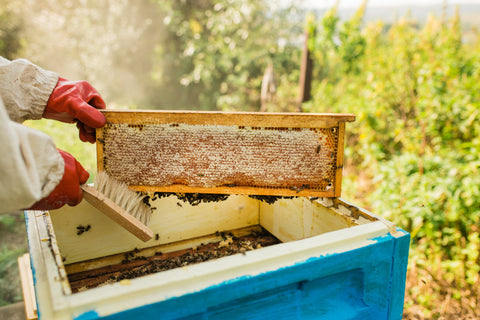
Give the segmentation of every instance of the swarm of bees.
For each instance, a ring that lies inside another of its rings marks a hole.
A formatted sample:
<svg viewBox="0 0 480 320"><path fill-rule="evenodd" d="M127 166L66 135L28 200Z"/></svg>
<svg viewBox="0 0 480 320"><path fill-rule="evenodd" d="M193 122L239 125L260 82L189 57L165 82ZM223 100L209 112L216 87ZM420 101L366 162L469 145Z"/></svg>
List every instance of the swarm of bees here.
<svg viewBox="0 0 480 320"><path fill-rule="evenodd" d="M83 226L85 225L78 225L76 229L77 229L77 235L81 235L85 232L89 231L91 229L91 225L87 224L89 225Z"/></svg>

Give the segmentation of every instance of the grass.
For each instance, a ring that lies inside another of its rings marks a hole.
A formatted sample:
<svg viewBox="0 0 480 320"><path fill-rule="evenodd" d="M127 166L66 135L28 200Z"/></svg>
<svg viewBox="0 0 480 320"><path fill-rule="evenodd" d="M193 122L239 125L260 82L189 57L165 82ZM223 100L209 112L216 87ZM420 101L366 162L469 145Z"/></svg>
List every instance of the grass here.
<svg viewBox="0 0 480 320"><path fill-rule="evenodd" d="M16 212L0 216L0 243L3 243L0 247L0 306L2 306L21 301L22 297L21 287L17 262L17 258L24 254L27 250L26 233L23 215L23 212Z"/></svg>
<svg viewBox="0 0 480 320"><path fill-rule="evenodd" d="M21 286L18 269L17 258L27 252L27 243L24 217L22 211L18 211L10 214L0 215L0 306L2 306L21 301L22 297ZM96 166L95 145L81 142L78 137L78 131L74 124L66 124L55 121L42 119L37 121L26 121L24 124L32 128L42 131L52 137L57 147L58 148L70 153L79 161L90 174L89 182L93 182L93 177L96 170Z"/></svg>

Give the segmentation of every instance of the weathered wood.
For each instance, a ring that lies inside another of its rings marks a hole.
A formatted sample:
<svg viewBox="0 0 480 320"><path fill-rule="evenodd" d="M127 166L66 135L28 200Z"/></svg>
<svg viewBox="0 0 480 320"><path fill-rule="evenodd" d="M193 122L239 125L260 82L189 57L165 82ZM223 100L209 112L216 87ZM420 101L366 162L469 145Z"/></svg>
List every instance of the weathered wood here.
<svg viewBox="0 0 480 320"><path fill-rule="evenodd" d="M144 225L118 205L111 200L105 197L103 194L92 187L87 185L82 185L81 187L83 191L84 198L91 204L111 219L141 240L145 242L153 238L153 231Z"/></svg>

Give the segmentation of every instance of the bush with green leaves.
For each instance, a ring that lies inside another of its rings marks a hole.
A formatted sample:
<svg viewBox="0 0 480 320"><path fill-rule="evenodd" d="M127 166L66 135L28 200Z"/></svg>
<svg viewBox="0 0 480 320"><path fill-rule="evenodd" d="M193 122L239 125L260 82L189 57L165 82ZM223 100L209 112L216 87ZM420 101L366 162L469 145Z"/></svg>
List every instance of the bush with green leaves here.
<svg viewBox="0 0 480 320"><path fill-rule="evenodd" d="M359 22L364 10L362 6L350 21L340 22L334 7L318 24L312 50L322 63L317 72L313 101L305 106L311 112L350 112L357 115L356 122L348 126L345 159L354 169L353 179L362 171L374 179L366 202L373 211L393 221L410 232L412 236L412 261L434 272L439 271L447 282L459 288L479 284L480 216L480 67L478 61L480 37L471 42L463 41L459 13L446 20L431 15L422 27L406 16L389 27L380 22L373 22L363 25ZM345 193L355 194L355 181L346 181ZM427 299L425 307L432 307L435 302Z"/></svg>

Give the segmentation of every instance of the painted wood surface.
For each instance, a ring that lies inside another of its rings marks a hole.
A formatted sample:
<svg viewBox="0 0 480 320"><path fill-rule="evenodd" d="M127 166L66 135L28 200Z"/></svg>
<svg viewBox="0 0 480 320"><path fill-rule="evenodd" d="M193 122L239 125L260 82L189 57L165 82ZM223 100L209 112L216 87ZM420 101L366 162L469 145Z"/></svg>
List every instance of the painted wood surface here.
<svg viewBox="0 0 480 320"><path fill-rule="evenodd" d="M49 233L48 219L33 212L27 212L28 235L36 289L39 305L40 319L151 319L160 317L164 319L264 319L268 318L289 319L401 319L408 248L408 234L398 228L391 234L389 225L375 219L370 220L341 204L334 210L320 203L308 201L280 202L274 206L276 214L266 210L262 219L258 204L255 200L257 221L272 221L276 215L287 225L291 223L290 231L283 233L292 239L303 234L308 235L318 228L319 235L293 241L183 268L179 268L73 294L65 294L61 284L61 273L55 270L63 268L55 234ZM315 224L315 214L320 214L317 205L325 210L323 217L330 215L330 222L322 225L320 220ZM289 205L296 214L300 217L292 218L288 213ZM361 224L352 223L355 215L361 220ZM327 231L328 228L338 228L334 231ZM308 228L299 228L301 223ZM178 207L175 200L171 205ZM340 220L335 222L335 215Z"/></svg>
<svg viewBox="0 0 480 320"><path fill-rule="evenodd" d="M279 239L284 242L293 241L310 237L325 233L350 227L360 224L355 219L351 219L349 216L337 213L331 209L327 208L316 201L311 201L305 198L296 198L292 199L281 199L271 205L266 203L260 203L260 224Z"/></svg>
<svg viewBox="0 0 480 320"><path fill-rule="evenodd" d="M154 200L150 203L154 209L149 227L154 235L151 241L144 242L137 239L86 201L75 207L64 207L58 210L53 210L50 214L65 264L69 264L122 253L136 249L143 249L211 235L218 231L224 231L260 225L266 229L283 242L293 241L357 225L366 221L355 217L348 209L327 208L318 201L312 201L307 198L280 199L271 205L244 195L229 196L227 200L217 202L203 203L193 206L172 195Z"/></svg>
<svg viewBox="0 0 480 320"><path fill-rule="evenodd" d="M307 260L253 276L240 276L189 294L185 294L163 301L126 310L113 315L104 316L101 309L91 310L75 317L75 319L151 319L159 316L163 319L326 319L388 319L401 320L402 314L397 299L405 290L391 285L393 279L403 276L403 272L398 273L394 270L406 269L405 261L396 254L403 256L408 255L408 235L404 233L404 237L396 238L385 236L374 237L370 244L344 252L340 252L311 257Z"/></svg>
<svg viewBox="0 0 480 320"><path fill-rule="evenodd" d="M66 264L97 258L143 248L164 244L171 243L215 233L217 231L231 230L259 224L258 201L245 196L230 196L227 200L216 203L203 203L193 206L180 200L175 196L159 198L151 202L152 207L156 208L153 212L149 226L155 236L149 241L143 242L128 232L86 201L82 201L77 207L66 207L50 212L61 252ZM88 231L79 234L78 226L89 227Z"/></svg>

